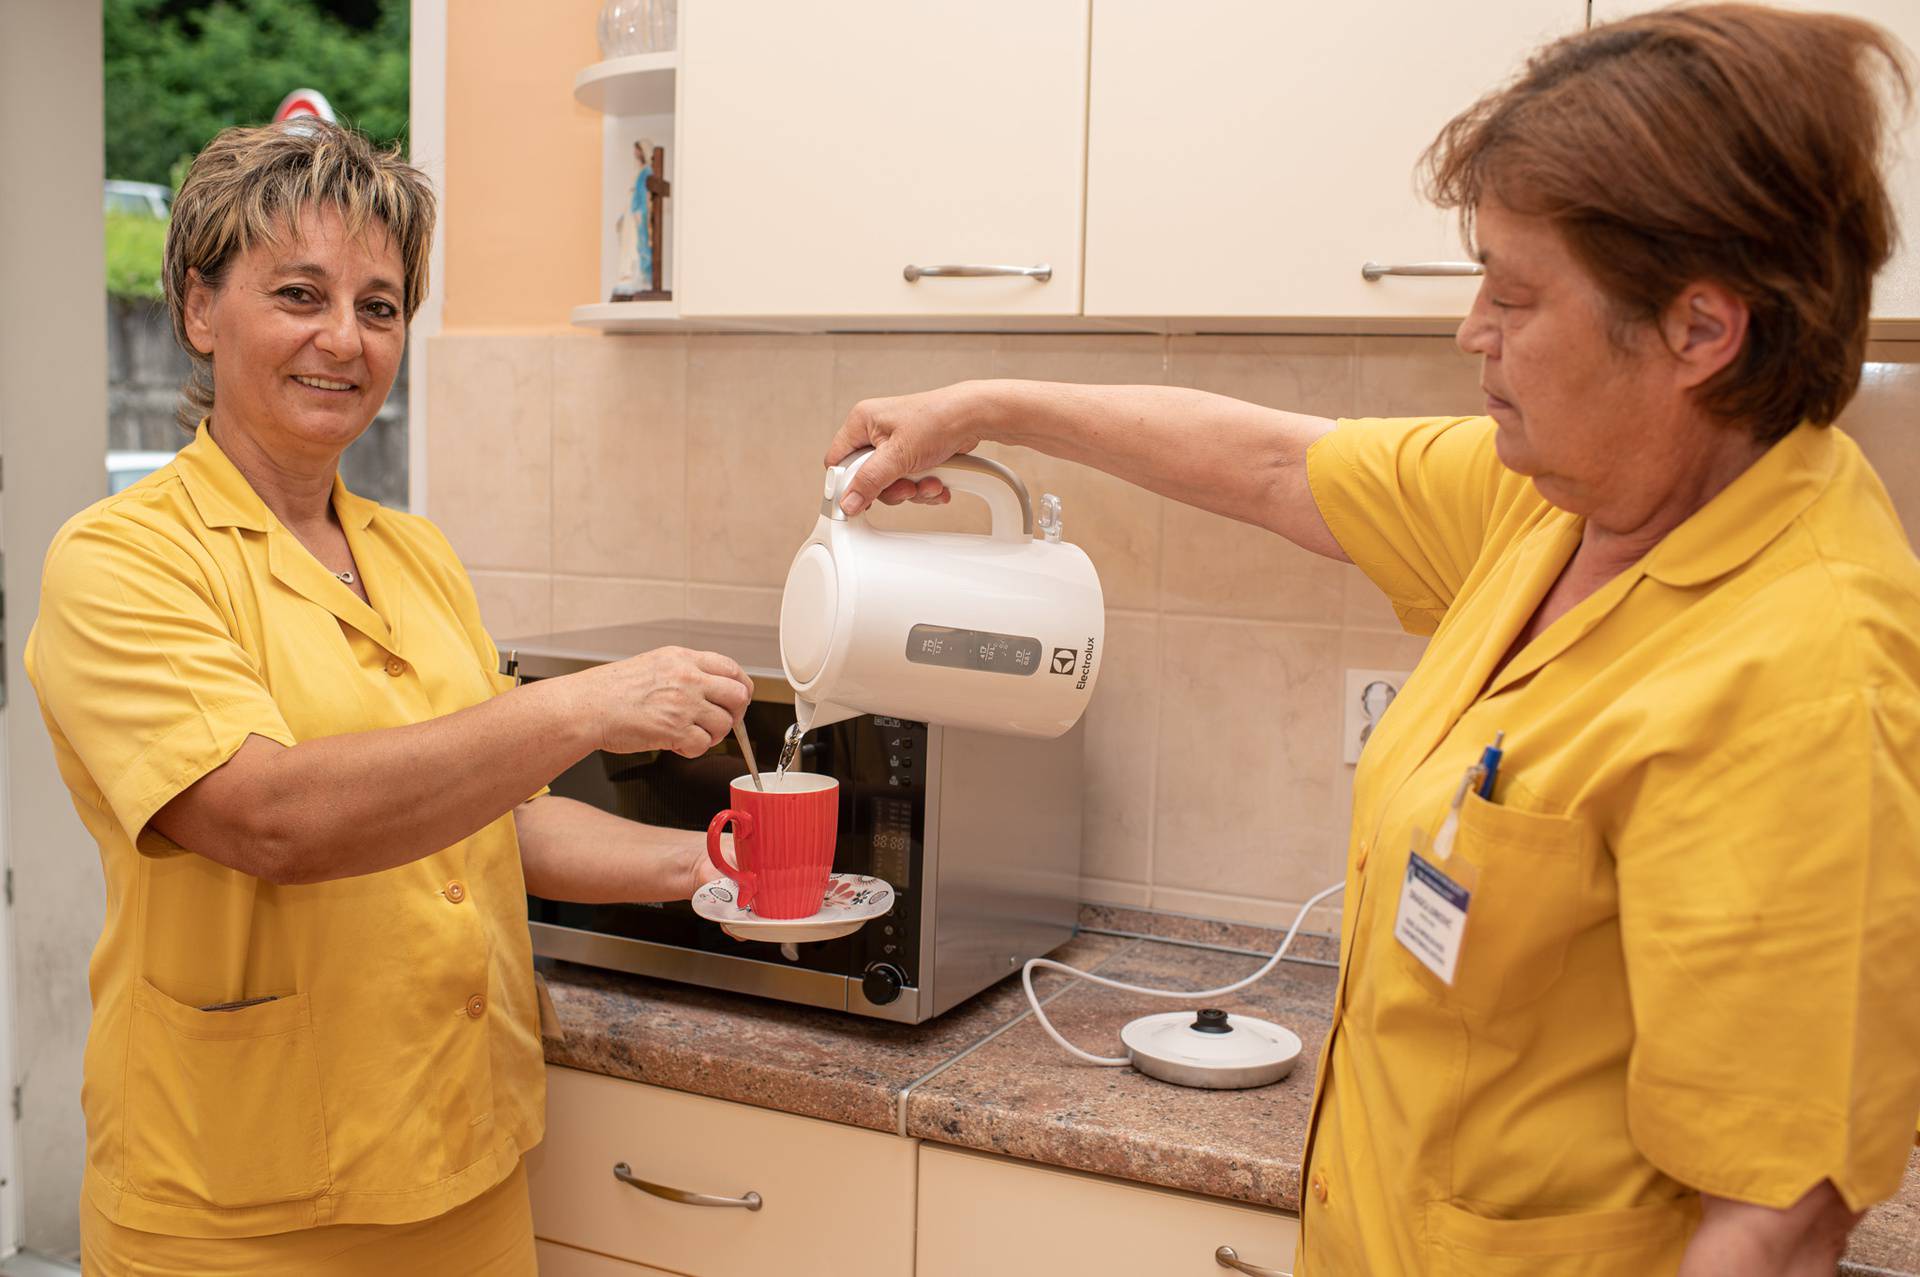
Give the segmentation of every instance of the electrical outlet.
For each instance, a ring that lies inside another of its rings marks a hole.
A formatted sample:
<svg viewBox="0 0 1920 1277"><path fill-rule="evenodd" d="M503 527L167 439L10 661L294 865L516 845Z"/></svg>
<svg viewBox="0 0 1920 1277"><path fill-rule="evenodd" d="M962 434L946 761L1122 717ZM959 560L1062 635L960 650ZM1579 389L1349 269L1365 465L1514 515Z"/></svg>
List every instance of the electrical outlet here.
<svg viewBox="0 0 1920 1277"><path fill-rule="evenodd" d="M1343 761L1349 764L1356 764L1366 740L1382 715L1410 676L1410 671L1394 671L1350 669L1345 671L1345 688L1342 735Z"/></svg>

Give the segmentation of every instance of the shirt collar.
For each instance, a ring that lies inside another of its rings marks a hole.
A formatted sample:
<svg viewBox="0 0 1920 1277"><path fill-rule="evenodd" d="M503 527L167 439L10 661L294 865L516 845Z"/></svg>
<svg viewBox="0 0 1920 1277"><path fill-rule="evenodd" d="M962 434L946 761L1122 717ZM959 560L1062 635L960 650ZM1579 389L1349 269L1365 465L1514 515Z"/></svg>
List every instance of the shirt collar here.
<svg viewBox="0 0 1920 1277"><path fill-rule="evenodd" d="M1823 492L1835 467L1836 449L1832 427L1803 423L1779 441L1704 506L1662 539L1643 559L1644 574L1667 585L1685 588L1704 584L1740 568L1774 540Z"/></svg>
<svg viewBox="0 0 1920 1277"><path fill-rule="evenodd" d="M209 434L208 421L204 418L197 427L194 440L177 454L174 465L202 521L210 528L234 527L263 532L278 524L263 500ZM333 482L332 503L342 523L359 531L368 528L380 507L378 503L350 492L337 472Z"/></svg>
<svg viewBox="0 0 1920 1277"><path fill-rule="evenodd" d="M254 531L264 531L270 526L271 516L265 504L238 469L211 438L206 418L197 427L194 440L177 454L173 464L201 519L209 528L238 527Z"/></svg>

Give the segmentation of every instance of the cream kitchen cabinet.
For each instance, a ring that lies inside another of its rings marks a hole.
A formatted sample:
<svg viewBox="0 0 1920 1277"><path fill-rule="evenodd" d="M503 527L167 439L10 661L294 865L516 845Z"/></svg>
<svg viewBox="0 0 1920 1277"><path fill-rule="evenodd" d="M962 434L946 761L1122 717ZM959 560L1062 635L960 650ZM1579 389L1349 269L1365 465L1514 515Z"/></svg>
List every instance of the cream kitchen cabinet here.
<svg viewBox="0 0 1920 1277"><path fill-rule="evenodd" d="M1094 0L1088 150L1085 312L1089 317L1170 317L1176 328L1287 316L1303 328L1363 325L1380 320L1452 320L1465 314L1477 283L1470 277L1363 277L1362 266L1464 261L1455 216L1434 209L1417 190L1414 168L1422 152L1449 117L1510 77L1538 44L1584 27L1587 0L1347 0L1341 4L1236 0L1172 6L1148 0Z"/></svg>
<svg viewBox="0 0 1920 1277"><path fill-rule="evenodd" d="M1230 1267L1221 1262L1223 1247L1251 1274L1291 1274L1298 1231L1298 1219L1285 1213L924 1143L921 1147L916 1277L975 1277L989 1273L1097 1273L1113 1277L1217 1277Z"/></svg>
<svg viewBox="0 0 1920 1277"><path fill-rule="evenodd" d="M681 18L676 297L682 317L787 319L804 328L841 316L1070 317L1079 315L1089 0L972 0L965 4L903 4L895 0L837 0L831 4L794 4L779 0L688 0ZM907 279L908 266L1008 267L1032 273Z"/></svg>
<svg viewBox="0 0 1920 1277"><path fill-rule="evenodd" d="M548 1068L548 1137L527 1158L536 1236L543 1242L543 1268L570 1277L643 1277L661 1270L690 1277L755 1277L770 1273L830 1273L837 1277L904 1277L912 1272L916 1168L915 1145L906 1139L562 1068ZM667 1200L616 1178L616 1164L629 1176L669 1192L704 1195L709 1201L737 1201L758 1194L758 1209ZM602 1256L625 1262L618 1266L594 1263Z"/></svg>
<svg viewBox="0 0 1920 1277"><path fill-rule="evenodd" d="M535 1246L539 1277L680 1277L663 1270L607 1257L593 1252L536 1239Z"/></svg>
<svg viewBox="0 0 1920 1277"><path fill-rule="evenodd" d="M1886 175L1903 234L1894 256L1877 279L1872 310L1877 336L1920 337L1920 113L1911 113L1894 142L1895 161ZM1848 14L1880 24L1912 50L1920 51L1920 4L1913 0L1767 0L1777 7ZM1592 19L1595 24L1664 6L1665 0L1593 0Z"/></svg>

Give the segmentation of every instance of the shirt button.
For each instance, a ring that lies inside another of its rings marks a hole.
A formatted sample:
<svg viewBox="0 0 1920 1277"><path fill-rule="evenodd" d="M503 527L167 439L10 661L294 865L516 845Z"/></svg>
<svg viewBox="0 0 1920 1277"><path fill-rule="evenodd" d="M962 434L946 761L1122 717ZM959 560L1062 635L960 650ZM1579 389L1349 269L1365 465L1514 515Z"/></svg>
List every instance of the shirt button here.
<svg viewBox="0 0 1920 1277"><path fill-rule="evenodd" d="M486 1007L486 1001L483 995L475 994L467 1001L465 1009L468 1017L478 1019L483 1015Z"/></svg>
<svg viewBox="0 0 1920 1277"><path fill-rule="evenodd" d="M459 904L466 898L466 890L461 882L456 880L448 883L442 893L450 903Z"/></svg>
<svg viewBox="0 0 1920 1277"><path fill-rule="evenodd" d="M1324 1205L1328 1198L1328 1188L1324 1175L1319 1172L1315 1172L1311 1180L1311 1190L1316 1201Z"/></svg>
<svg viewBox="0 0 1920 1277"><path fill-rule="evenodd" d="M407 669L406 663L396 656L390 656L385 665L386 672L391 676L397 677L405 673Z"/></svg>

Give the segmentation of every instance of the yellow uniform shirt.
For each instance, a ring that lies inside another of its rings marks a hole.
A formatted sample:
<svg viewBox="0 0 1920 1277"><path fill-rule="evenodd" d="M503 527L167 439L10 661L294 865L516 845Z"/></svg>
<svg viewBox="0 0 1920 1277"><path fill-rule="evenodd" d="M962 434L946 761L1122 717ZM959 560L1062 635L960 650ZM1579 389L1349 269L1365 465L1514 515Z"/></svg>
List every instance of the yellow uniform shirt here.
<svg viewBox="0 0 1920 1277"><path fill-rule="evenodd" d="M1357 773L1335 1022L1320 1064L1306 1156L1300 1272L1306 1277L1655 1275L1675 1271L1698 1216L1700 1192L1782 1208L1827 1178L1856 1209L1892 1194L1902 1179L1920 1094L1920 571L1883 488L1850 439L1833 430L1801 426L1637 563L1551 625L1495 676L1495 667L1577 547L1584 521L1551 506L1496 458L1490 419L1343 422L1309 451L1309 480L1320 511L1346 553L1387 593L1408 629L1434 638L1368 745ZM1475 867L1462 951L1449 987L1393 937L1415 827L1435 831L1464 772L1502 729L1506 750L1493 803L1469 796L1452 858Z"/></svg>
<svg viewBox="0 0 1920 1277"><path fill-rule="evenodd" d="M333 501L373 607L332 576L270 512L204 429L170 466L73 518L50 547L27 663L63 776L103 858L107 915L89 970L93 1012L83 1077L87 1198L114 1223L145 1231L204 1237L258 1235L333 1223L400 1223L438 1215L502 1182L544 1131L544 1082L518 844L510 815L438 853L387 871L312 885L276 886L178 848L147 824L167 801L230 757L251 733L291 746L303 740L415 723L472 706L504 690L469 582L442 534L428 522L354 496L336 481ZM256 998L271 999L225 1012L204 1007Z"/></svg>

